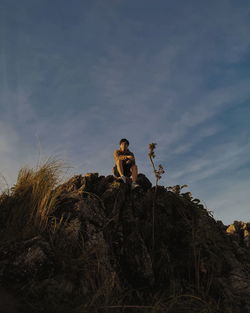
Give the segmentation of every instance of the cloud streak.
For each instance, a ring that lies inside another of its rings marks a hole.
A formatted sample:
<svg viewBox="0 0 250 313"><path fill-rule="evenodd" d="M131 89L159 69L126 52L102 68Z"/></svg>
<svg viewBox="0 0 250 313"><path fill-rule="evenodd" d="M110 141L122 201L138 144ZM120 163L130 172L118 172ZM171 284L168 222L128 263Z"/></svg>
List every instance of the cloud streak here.
<svg viewBox="0 0 250 313"><path fill-rule="evenodd" d="M222 119L230 110L245 107L250 95L249 86L250 78L245 69L249 64L248 56L250 43L249 31L250 23L248 17L250 6L232 1L213 1L205 5L195 0L181 2L181 6L167 1L150 2L138 0L132 3L123 1L94 1L72 5L60 1L60 8L46 0L40 4L25 0L20 11L5 2L1 22L1 35L4 40L0 53L1 78L3 83L0 87L0 97L1 117L0 122L1 138L0 149L3 171L14 181L14 174L23 163L35 163L39 155L58 155L74 167L70 173L98 172L105 175L110 174L113 164L113 152L121 138L127 137L136 156L139 170L154 179L147 154L148 143L157 142L157 162L167 167L167 174L161 179L164 185L187 183L195 194L200 193L211 207L218 203L217 209L226 221L233 217L233 210L230 206L232 189L227 185L229 179L242 187L243 173L235 177L241 165L248 171L247 157L249 153L249 128L244 130L243 116L237 123L242 123L241 127L232 128L226 119ZM240 210L247 219L246 200ZM218 183L221 189L221 197L216 189L209 187ZM230 117L236 123L235 117ZM230 200L223 202L223 198Z"/></svg>

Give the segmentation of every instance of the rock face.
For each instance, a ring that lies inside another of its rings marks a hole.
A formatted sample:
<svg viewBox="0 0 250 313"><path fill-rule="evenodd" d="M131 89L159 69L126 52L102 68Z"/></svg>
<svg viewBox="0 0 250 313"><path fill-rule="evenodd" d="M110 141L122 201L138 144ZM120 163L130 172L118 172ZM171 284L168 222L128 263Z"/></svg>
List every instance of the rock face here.
<svg viewBox="0 0 250 313"><path fill-rule="evenodd" d="M220 222L216 222L208 211L185 194L175 193L162 186L153 187L145 175L139 173L138 182L142 188L131 190L130 184L125 184L111 176L100 176L96 173L89 173L84 176L78 174L54 190L58 194L56 203L49 215L45 229L37 228L37 232L29 238L11 238L0 242L0 281L3 294L8 294L7 301L13 298L18 299L18 308L12 309L16 312L80 312L153 312L183 313L187 312L250 313L250 254L247 240L238 239L232 227L228 228ZM9 230L4 228L6 216L15 212L6 214L6 206L11 200L5 195L0 202L0 220L3 234Z"/></svg>
<svg viewBox="0 0 250 313"><path fill-rule="evenodd" d="M239 244L248 247L250 247L250 223L245 223L241 221L235 221L234 223L230 225L226 228L226 232L231 235L232 239Z"/></svg>

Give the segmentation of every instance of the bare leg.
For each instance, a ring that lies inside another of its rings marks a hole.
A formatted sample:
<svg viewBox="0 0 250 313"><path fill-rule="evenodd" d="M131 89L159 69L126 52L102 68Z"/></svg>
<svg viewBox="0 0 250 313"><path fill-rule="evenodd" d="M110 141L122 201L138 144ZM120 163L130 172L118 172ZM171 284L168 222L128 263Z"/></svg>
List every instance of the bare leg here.
<svg viewBox="0 0 250 313"><path fill-rule="evenodd" d="M136 182L138 173L138 170L137 165L132 165L131 169L132 175L132 181L135 182Z"/></svg>
<svg viewBox="0 0 250 313"><path fill-rule="evenodd" d="M117 165L117 169L120 175L120 176L124 175L123 168L122 160L118 160L116 164Z"/></svg>

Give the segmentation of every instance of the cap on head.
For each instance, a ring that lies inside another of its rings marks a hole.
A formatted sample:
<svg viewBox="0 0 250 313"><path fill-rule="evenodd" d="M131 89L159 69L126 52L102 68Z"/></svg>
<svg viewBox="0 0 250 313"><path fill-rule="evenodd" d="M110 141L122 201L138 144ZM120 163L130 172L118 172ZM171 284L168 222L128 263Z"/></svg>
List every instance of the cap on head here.
<svg viewBox="0 0 250 313"><path fill-rule="evenodd" d="M120 145L122 142L126 142L129 147L129 141L126 139L124 138L120 140Z"/></svg>

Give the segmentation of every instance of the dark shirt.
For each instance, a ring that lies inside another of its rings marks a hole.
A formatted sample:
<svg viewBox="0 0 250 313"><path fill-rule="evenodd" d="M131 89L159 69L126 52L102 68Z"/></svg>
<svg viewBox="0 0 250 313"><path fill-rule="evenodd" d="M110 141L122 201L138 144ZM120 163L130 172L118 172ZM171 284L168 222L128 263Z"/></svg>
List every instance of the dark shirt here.
<svg viewBox="0 0 250 313"><path fill-rule="evenodd" d="M126 151L122 151L119 149L117 150L114 151L114 156L115 164L118 160L118 157L121 155L127 156L125 155L132 156L134 157L134 155L128 148ZM131 160L130 159L131 163L135 164L135 160ZM125 162L127 161L125 160L124 160Z"/></svg>

